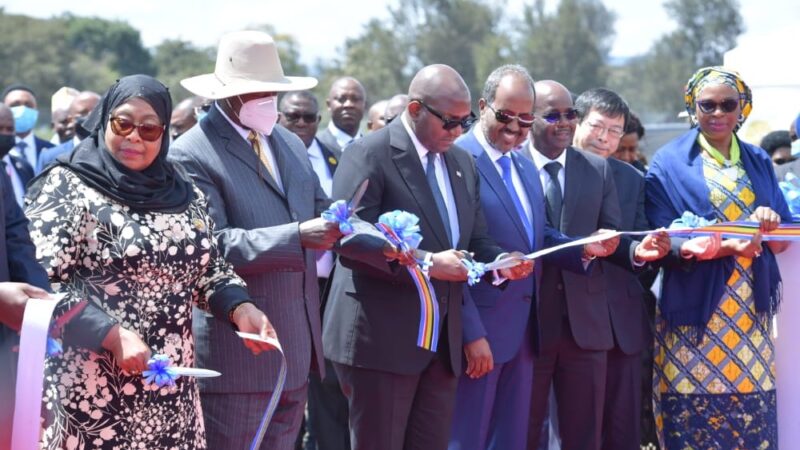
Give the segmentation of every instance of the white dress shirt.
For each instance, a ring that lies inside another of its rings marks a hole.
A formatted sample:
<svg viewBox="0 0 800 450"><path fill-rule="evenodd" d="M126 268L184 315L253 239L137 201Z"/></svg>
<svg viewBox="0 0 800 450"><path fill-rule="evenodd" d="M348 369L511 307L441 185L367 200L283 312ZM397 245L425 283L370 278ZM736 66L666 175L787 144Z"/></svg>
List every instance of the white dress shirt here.
<svg viewBox="0 0 800 450"><path fill-rule="evenodd" d="M327 196L331 198L332 192L332 176L321 149L315 138L307 149L307 154L312 167L320 182L321 187ZM333 268L333 255L331 251L316 250L316 260L317 276L321 278L328 278Z"/></svg>
<svg viewBox="0 0 800 450"><path fill-rule="evenodd" d="M340 129L334 125L333 121L330 121L327 127L328 131L333 135L341 149L344 150L346 146L363 135L359 132L355 136L351 136L347 133Z"/></svg>
<svg viewBox="0 0 800 450"><path fill-rule="evenodd" d="M279 169L272 149L266 137L261 132L256 132L259 138L262 150L267 158L273 170L272 171L276 184L283 190L283 186ZM220 113L231 125L244 140L248 147L252 149L252 145L248 138L250 131L251 130L243 128L231 120L219 106L216 102L215 106Z"/></svg>
<svg viewBox="0 0 800 450"><path fill-rule="evenodd" d="M447 169L443 156L435 159L437 183L444 199L447 208L452 238L451 244L455 247L459 241L460 236L460 232L458 220L458 213L449 177L447 175ZM427 165L427 158L432 155L436 157L436 154L431 152L421 144L412 130L404 112L401 116L402 124L409 135L417 152L424 172Z"/></svg>
<svg viewBox="0 0 800 450"><path fill-rule="evenodd" d="M559 162L561 165L558 175L558 182L560 186L563 200L565 197L565 179L566 157L567 150L562 151L560 155L555 159L551 160L535 149L532 141L531 140L530 149L534 164L538 171L543 190L546 193L550 182L552 182L551 177L543 167L550 162L555 161Z"/></svg>
<svg viewBox="0 0 800 450"><path fill-rule="evenodd" d="M26 144L24 157L34 170L37 166L37 162L38 156L37 154L35 137L32 130L25 138L16 137L16 145L22 140ZM9 151L17 156L22 156L19 151L20 150L16 146Z"/></svg>
<svg viewBox="0 0 800 450"><path fill-rule="evenodd" d="M511 167L512 183L521 203L529 224L533 225L532 215L532 211L529 200L517 168L512 159ZM493 147L488 141L482 131L480 123L477 123L474 129L474 135L486 152L502 179L503 175L502 167L499 165L498 160L505 155L505 154ZM510 159L512 150L507 153Z"/></svg>

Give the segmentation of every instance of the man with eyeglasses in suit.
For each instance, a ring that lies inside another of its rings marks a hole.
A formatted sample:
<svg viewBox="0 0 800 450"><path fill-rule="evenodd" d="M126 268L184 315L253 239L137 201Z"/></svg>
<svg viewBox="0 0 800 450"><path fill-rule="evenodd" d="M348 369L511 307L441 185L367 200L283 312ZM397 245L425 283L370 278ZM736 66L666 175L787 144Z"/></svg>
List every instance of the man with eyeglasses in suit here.
<svg viewBox="0 0 800 450"><path fill-rule="evenodd" d="M347 401L341 391L336 374L329 360L325 359L326 370L324 379L317 374L310 374L309 381L308 416L306 424L307 437L305 446L306 450L318 448L325 450L349 450L350 444ZM328 146L315 137L320 123L319 105L316 97L309 91L298 91L285 94L279 104L279 123L297 135L306 147L306 154L301 156L308 158L324 192L329 198L332 193L332 180L341 154L340 150ZM317 251L316 263L322 313L324 313L328 290L328 282L334 263L334 257L332 251Z"/></svg>

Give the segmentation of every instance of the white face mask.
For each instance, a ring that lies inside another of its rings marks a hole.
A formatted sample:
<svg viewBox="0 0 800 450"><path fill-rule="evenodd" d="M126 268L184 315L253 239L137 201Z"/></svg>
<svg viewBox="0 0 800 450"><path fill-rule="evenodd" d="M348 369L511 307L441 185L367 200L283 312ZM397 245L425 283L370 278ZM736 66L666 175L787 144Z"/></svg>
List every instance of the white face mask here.
<svg viewBox="0 0 800 450"><path fill-rule="evenodd" d="M271 97L258 98L243 103L238 115L242 125L266 135L270 135L278 119L278 114L276 96L269 96Z"/></svg>

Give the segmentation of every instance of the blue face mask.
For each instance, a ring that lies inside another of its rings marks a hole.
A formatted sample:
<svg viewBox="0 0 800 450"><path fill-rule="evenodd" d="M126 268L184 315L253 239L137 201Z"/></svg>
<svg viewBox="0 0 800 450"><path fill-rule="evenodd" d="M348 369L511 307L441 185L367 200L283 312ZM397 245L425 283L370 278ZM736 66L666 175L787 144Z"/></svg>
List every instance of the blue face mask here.
<svg viewBox="0 0 800 450"><path fill-rule="evenodd" d="M26 133L32 130L38 119L38 110L30 108L23 105L11 107L15 124L15 133Z"/></svg>
<svg viewBox="0 0 800 450"><path fill-rule="evenodd" d="M800 157L800 139L796 139L792 144L791 149L791 155L796 157Z"/></svg>
<svg viewBox="0 0 800 450"><path fill-rule="evenodd" d="M203 118L207 116L208 113L205 111L201 111L195 114L197 122L200 122Z"/></svg>

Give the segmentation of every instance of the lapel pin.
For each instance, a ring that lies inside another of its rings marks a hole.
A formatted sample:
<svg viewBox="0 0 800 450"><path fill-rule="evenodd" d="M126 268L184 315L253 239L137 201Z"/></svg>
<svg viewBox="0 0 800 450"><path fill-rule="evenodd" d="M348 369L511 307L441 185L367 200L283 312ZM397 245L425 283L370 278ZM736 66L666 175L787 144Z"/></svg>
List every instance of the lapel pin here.
<svg viewBox="0 0 800 450"><path fill-rule="evenodd" d="M457 177L461 178L462 176L461 172L457 170L455 171L457 172L455 172L457 176Z"/></svg>
<svg viewBox="0 0 800 450"><path fill-rule="evenodd" d="M331 156L329 157L328 158L328 162L333 165L336 165L337 163L337 161L335 157Z"/></svg>

